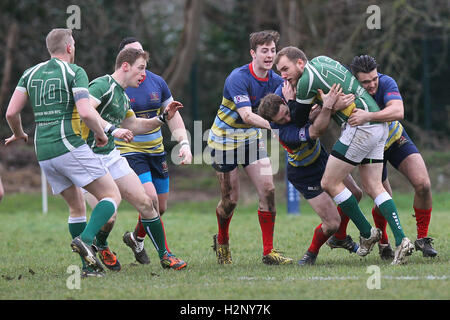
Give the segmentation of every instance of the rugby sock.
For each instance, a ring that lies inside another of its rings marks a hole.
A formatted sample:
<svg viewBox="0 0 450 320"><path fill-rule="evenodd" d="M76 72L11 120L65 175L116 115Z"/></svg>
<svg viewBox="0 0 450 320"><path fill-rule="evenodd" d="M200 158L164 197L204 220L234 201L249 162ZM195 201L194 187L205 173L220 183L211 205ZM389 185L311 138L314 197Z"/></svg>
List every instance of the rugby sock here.
<svg viewBox="0 0 450 320"><path fill-rule="evenodd" d="M416 221L417 229L417 239L419 239L427 237L428 233L428 229L430 222L431 218L431 214L432 208L426 209L419 209L414 207Z"/></svg>
<svg viewBox="0 0 450 320"><path fill-rule="evenodd" d="M376 227L382 231L382 236L380 240L381 245L382 244L388 244L388 236L386 231L387 221L383 216L376 205L372 209L372 214L374 221Z"/></svg>
<svg viewBox="0 0 450 320"><path fill-rule="evenodd" d="M273 242L274 226L275 222L276 212L262 211L258 210L258 216L261 229L262 233L263 247L263 255L266 255L270 253L273 248Z"/></svg>
<svg viewBox="0 0 450 320"><path fill-rule="evenodd" d="M142 241L145 239L146 233L146 232L142 224L141 219L141 214L139 213L138 223L137 224L135 228L134 235L136 240L138 241Z"/></svg>
<svg viewBox="0 0 450 320"><path fill-rule="evenodd" d="M143 225L146 231L157 251L160 259L168 252L165 246L165 240L164 231L162 227L161 221L159 216L152 219L141 219Z"/></svg>
<svg viewBox="0 0 450 320"><path fill-rule="evenodd" d="M386 191L376 197L374 201L382 215L387 221L393 233L395 240L396 246L399 246L401 244L402 240L405 236L402 228L400 222L397 209L394 202L391 197Z"/></svg>
<svg viewBox="0 0 450 320"><path fill-rule="evenodd" d="M107 239L110 233L111 232L106 232L100 229L96 236L96 246L102 249L108 247L108 244Z"/></svg>
<svg viewBox="0 0 450 320"><path fill-rule="evenodd" d="M322 229L322 223L315 228L313 237L312 241L308 250L309 251L313 253L318 254L319 251L322 245L329 239L330 235L325 235Z"/></svg>
<svg viewBox="0 0 450 320"><path fill-rule="evenodd" d="M164 235L165 245L165 249L166 247L167 252L171 253L171 252L168 246L166 236L164 224L160 216L160 219Z"/></svg>
<svg viewBox="0 0 450 320"><path fill-rule="evenodd" d="M68 226L72 239L76 238L78 236L82 233L85 228L87 223L85 222L87 221L86 216L82 216L84 217L69 217L68 220ZM82 269L86 269L86 265L84 259L80 257L82 264Z"/></svg>
<svg viewBox="0 0 450 320"><path fill-rule="evenodd" d="M84 230L79 237L83 240L82 241L89 245L92 245L94 239L101 227L109 220L116 210L117 206L113 199L109 198L105 198L100 200L93 210L90 218Z"/></svg>
<svg viewBox="0 0 450 320"><path fill-rule="evenodd" d="M341 208L342 212L350 218L356 226L360 232L361 236L365 238L369 238L371 234L371 228L372 228L370 224L365 217L360 208L356 199L350 191L346 187L344 190L333 198L336 204Z"/></svg>
<svg viewBox="0 0 450 320"><path fill-rule="evenodd" d="M222 217L218 212L216 208L216 214L218 225L218 233L217 240L219 245L228 244L229 240L229 225L231 220L234 213L233 211L230 216L227 218Z"/></svg>
<svg viewBox="0 0 450 320"><path fill-rule="evenodd" d="M338 229L334 235L336 238L340 240L344 240L346 237L347 236L346 231L348 224L349 220L350 220L348 216L346 215L345 214L340 207L337 207L341 220L340 224Z"/></svg>
<svg viewBox="0 0 450 320"><path fill-rule="evenodd" d="M147 234L145 229L142 223L141 219L141 215L139 213L139 217L138 222L135 228L134 235L135 239L140 242L144 241L146 234ZM165 245L166 249L169 253L171 252L168 246L166 237L164 225L162 220L160 216L160 219L162 226L164 234L165 241Z"/></svg>

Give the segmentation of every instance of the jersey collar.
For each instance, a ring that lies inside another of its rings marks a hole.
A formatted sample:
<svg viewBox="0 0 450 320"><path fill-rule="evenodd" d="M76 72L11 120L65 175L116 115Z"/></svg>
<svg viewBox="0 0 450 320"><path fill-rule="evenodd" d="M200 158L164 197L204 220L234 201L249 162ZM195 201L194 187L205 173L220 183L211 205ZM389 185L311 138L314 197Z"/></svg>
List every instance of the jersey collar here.
<svg viewBox="0 0 450 320"><path fill-rule="evenodd" d="M258 81L262 81L267 82L269 79L269 71L266 77L265 78L261 78L257 76L254 72L252 63L249 63L249 70L253 77L257 79Z"/></svg>

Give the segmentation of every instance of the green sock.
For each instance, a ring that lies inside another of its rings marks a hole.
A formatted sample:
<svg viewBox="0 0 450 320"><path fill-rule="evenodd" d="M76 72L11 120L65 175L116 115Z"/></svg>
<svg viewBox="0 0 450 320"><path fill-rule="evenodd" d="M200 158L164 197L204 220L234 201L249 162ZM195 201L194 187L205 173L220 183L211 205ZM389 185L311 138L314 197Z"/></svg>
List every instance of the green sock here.
<svg viewBox="0 0 450 320"><path fill-rule="evenodd" d="M377 199L381 197L379 195L375 200L378 207L383 216L387 221L393 233L395 240L396 246L400 245L405 235L402 228L398 214L398 211L396 207L394 202L390 196L388 199L383 199L384 201L378 204ZM382 195L385 197L386 198L386 195Z"/></svg>
<svg viewBox="0 0 450 320"><path fill-rule="evenodd" d="M72 239L73 239L81 234L84 230L86 226L86 217L79 217L75 218L69 217L68 225L69 227L69 231L71 235ZM82 270L86 268L85 260L80 257L82 264Z"/></svg>
<svg viewBox="0 0 450 320"><path fill-rule="evenodd" d="M108 244L107 239L110 233L111 232L102 231L104 230L99 230L99 231L96 236L96 246L100 248L107 248L108 246Z"/></svg>
<svg viewBox="0 0 450 320"><path fill-rule="evenodd" d="M369 238L371 234L371 229L372 227L364 215L360 208L356 199L353 195L348 189L344 189L341 193L334 197L334 200L345 214L351 219L356 226L360 232L361 236L365 238Z"/></svg>
<svg viewBox="0 0 450 320"><path fill-rule="evenodd" d="M165 243L164 231L159 217L151 219L141 219L143 225L146 232L152 241L157 251L160 258L161 259L167 252L166 248Z"/></svg>
<svg viewBox="0 0 450 320"><path fill-rule="evenodd" d="M85 229L80 236L83 242L89 245L92 245L94 239L101 227L109 220L116 210L116 204L110 199L105 198L100 201L95 207L92 212L90 219Z"/></svg>

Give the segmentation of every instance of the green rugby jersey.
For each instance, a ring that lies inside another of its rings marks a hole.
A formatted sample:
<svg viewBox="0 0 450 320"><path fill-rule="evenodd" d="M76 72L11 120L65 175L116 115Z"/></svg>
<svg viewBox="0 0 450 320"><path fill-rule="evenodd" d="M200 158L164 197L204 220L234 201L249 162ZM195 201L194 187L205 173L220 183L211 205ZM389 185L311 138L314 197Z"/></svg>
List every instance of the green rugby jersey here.
<svg viewBox="0 0 450 320"><path fill-rule="evenodd" d="M129 99L124 90L109 74L95 79L89 84L89 91L90 97L94 99L99 104L96 109L102 118L114 126L119 127L123 120L128 117L134 115L134 113L130 108ZM82 135L83 137L94 152L100 154L108 154L115 149L114 137L110 134L107 134L108 138L108 144L102 147L97 147L95 144L94 133L82 122Z"/></svg>
<svg viewBox="0 0 450 320"><path fill-rule="evenodd" d="M36 124L35 135L35 148L38 161L48 160L66 153L84 144L85 143L81 136L80 123L80 119L73 96L76 91L88 90L88 78L85 71L77 65L68 63L57 58L53 58L38 64L26 70L20 79L16 89L25 93L28 95L34 114Z"/></svg>
<svg viewBox="0 0 450 320"><path fill-rule="evenodd" d="M370 112L374 112L380 110L376 102L351 73L350 71L338 62L326 56L319 56L307 62L302 75L297 84L297 94L296 98L297 102L304 104L310 104L314 103L316 99L321 100L320 95L317 90L321 88L324 93L328 93L333 84L340 84L345 94L351 93L355 95L355 101L349 106L333 115L333 119L340 125L347 121L352 112L355 107Z"/></svg>

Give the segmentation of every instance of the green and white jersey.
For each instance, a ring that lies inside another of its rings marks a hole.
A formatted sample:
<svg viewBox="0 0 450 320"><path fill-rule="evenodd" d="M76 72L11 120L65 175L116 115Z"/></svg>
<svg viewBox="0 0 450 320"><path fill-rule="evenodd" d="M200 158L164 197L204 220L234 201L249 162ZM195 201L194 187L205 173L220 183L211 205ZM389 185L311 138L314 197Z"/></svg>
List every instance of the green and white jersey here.
<svg viewBox="0 0 450 320"><path fill-rule="evenodd" d="M89 91L90 97L98 103L97 110L100 115L103 119L117 127L118 128L125 118L126 118L135 114L130 108L129 99L124 90L109 74L95 79L89 84ZM100 154L108 154L115 149L114 137L110 134L107 134L109 142L103 147L99 147L95 146L94 134L83 122L82 127L82 135L83 137L94 152Z"/></svg>
<svg viewBox="0 0 450 320"><path fill-rule="evenodd" d="M340 125L347 121L352 112L355 107L361 109L371 112L379 111L379 107L375 101L365 89L361 85L358 80L354 77L350 71L338 62L326 56L319 56L307 62L302 75L297 84L297 92L296 101L302 104L313 104L317 100L321 100L320 95L317 90L321 89L326 95L333 84L340 84L345 94L351 93L355 95L355 101L345 109L337 112L333 115L333 119Z"/></svg>
<svg viewBox="0 0 450 320"><path fill-rule="evenodd" d="M16 89L25 93L29 96L30 103L32 107L36 123L35 136L35 148L38 161L51 159L71 151L85 143L81 136L80 119L78 112L75 106L74 95L76 93L85 90L87 95L88 85L88 78L85 71L77 65L68 63L57 58L53 58L30 68L25 71L20 79Z"/></svg>

